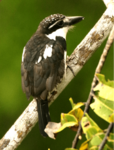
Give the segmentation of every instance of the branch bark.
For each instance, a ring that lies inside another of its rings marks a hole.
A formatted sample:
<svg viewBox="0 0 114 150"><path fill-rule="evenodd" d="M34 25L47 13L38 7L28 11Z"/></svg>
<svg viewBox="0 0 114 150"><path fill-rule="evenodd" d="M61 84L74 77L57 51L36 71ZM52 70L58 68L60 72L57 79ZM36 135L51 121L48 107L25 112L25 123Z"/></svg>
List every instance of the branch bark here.
<svg viewBox="0 0 114 150"><path fill-rule="evenodd" d="M107 56L111 46L112 46L114 39L114 25L113 27L108 38L106 45L101 56L98 64L95 71L93 79L91 86L90 92L88 97L84 111L84 115L82 116L85 116L85 113L88 113L90 106L92 99L93 101L93 97L92 93L94 93L93 88L97 85L97 81L98 82L96 77L96 73L100 73L102 69L102 67L103 67ZM72 143L72 148L76 148L77 142L78 144L79 137L82 133L82 131L81 120L75 137Z"/></svg>
<svg viewBox="0 0 114 150"><path fill-rule="evenodd" d="M114 9L112 8L107 8L107 9L99 20L96 24L90 31L87 35L82 41L75 49L73 53L71 55L67 60L68 65L71 66L75 74L76 75L82 68L87 61L92 55L95 51L102 43L106 38L110 32L114 23ZM22 114L13 125L0 141L0 150L13 150L17 148L21 143L34 126L37 123L38 119L36 102L34 99L28 106ZM49 106L55 100L64 89L74 77L70 70L68 68L66 71L66 78L63 78L60 84L58 84L56 88L50 93L48 98L49 100Z"/></svg>
<svg viewBox="0 0 114 150"><path fill-rule="evenodd" d="M106 6L107 7L108 7L112 6L112 5L114 2L113 0L103 0L103 1ZM109 5L110 5L111 6L109 6Z"/></svg>

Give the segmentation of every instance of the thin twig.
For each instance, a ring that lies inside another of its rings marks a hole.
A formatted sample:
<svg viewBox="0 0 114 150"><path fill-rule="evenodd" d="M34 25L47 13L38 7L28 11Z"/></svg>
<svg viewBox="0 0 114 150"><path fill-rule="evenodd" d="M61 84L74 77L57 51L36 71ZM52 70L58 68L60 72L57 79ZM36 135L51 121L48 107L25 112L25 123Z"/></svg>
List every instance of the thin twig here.
<svg viewBox="0 0 114 150"><path fill-rule="evenodd" d="M114 25L111 31L105 47L102 54L96 69L95 72L91 87L91 88L87 102L84 110L84 115L83 115L84 117L85 113L89 111L89 107L91 102L93 98L94 97L90 94L93 92L93 88L95 87L97 83L97 79L95 74L98 73L100 73L102 68L104 65L104 63L108 54L109 51L114 39ZM79 139L79 137L82 133L82 130L81 123L80 121L79 127L77 131L77 133L72 143L72 148L76 148L77 143Z"/></svg>
<svg viewBox="0 0 114 150"><path fill-rule="evenodd" d="M108 129L104 138L101 144L100 145L99 150L102 150L105 145L107 141L107 138L109 135L114 126L114 123L110 123L108 127ZM110 38L109 45L111 46L114 40L114 25L113 28L110 34Z"/></svg>
<svg viewBox="0 0 114 150"><path fill-rule="evenodd" d="M103 150L104 147L107 141L107 137L108 137L111 131L114 126L114 123L110 123L107 130L106 134L102 142L99 147L99 150Z"/></svg>

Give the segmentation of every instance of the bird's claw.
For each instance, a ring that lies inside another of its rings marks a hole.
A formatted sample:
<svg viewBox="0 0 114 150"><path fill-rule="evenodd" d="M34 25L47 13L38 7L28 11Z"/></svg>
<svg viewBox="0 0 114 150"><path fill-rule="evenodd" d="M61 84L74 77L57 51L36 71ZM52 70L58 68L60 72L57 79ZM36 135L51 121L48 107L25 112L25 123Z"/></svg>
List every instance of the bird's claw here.
<svg viewBox="0 0 114 150"><path fill-rule="evenodd" d="M67 65L67 68L69 68L75 78L75 74L71 66Z"/></svg>

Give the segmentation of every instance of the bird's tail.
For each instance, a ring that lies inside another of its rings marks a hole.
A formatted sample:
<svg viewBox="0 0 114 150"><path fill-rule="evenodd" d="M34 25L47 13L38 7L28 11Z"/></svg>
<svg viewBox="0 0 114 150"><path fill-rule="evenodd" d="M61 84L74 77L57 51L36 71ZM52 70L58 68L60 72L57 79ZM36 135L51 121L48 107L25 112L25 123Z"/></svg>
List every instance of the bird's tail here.
<svg viewBox="0 0 114 150"><path fill-rule="evenodd" d="M50 116L48 106L48 101L46 100L42 100L38 98L37 100L36 98L38 111L38 116L39 122L38 120L39 124L39 127L41 135L44 135L42 136L47 137L47 135L44 131L44 130L46 126L50 120Z"/></svg>

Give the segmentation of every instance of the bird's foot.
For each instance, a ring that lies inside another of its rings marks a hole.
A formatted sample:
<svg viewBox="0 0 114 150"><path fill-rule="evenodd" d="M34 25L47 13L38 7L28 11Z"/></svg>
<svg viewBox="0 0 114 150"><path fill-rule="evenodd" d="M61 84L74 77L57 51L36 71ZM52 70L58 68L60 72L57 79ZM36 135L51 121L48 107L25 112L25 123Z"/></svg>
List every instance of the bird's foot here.
<svg viewBox="0 0 114 150"><path fill-rule="evenodd" d="M67 65L67 68L69 68L75 78L75 74L71 66Z"/></svg>

